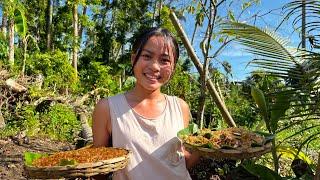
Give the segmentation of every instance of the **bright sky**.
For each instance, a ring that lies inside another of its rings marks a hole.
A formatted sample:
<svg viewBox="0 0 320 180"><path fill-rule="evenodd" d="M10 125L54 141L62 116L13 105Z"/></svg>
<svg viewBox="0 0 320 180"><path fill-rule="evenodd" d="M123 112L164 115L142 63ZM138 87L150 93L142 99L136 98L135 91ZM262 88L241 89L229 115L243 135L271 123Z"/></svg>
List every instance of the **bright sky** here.
<svg viewBox="0 0 320 180"><path fill-rule="evenodd" d="M291 0L261 0L261 4L257 6L251 8L243 14L241 19L245 19L246 17L250 17L258 12L260 15L264 14L269 14L262 17L256 19L257 27L267 28L273 31L280 24L284 15L282 8L283 5ZM231 80L238 81L244 80L248 76L252 70L252 68L247 66L248 62L253 59L253 56L243 51L241 45L234 43L232 43L222 52L218 58L219 61L227 61L231 64L232 68L232 74L233 76ZM299 40L298 33L293 31L291 21L286 21L288 22L283 23L277 32L280 36L284 38L289 40L291 46L297 47ZM189 38L191 38L194 25L194 20L189 20L187 15L187 22L181 22ZM199 37L195 40L194 47L199 57L202 58L201 51L196 45L201 41L201 37ZM215 67L222 69L221 64L214 60L213 59ZM243 1L239 1L239 9L241 9L241 2ZM220 10L227 10L224 6ZM252 24L253 20L248 20L249 23ZM239 12L235 12L236 18L240 11ZM219 46L215 47L214 42L213 45L215 49ZM221 13L226 14L225 11ZM271 13L267 13L271 11Z"/></svg>

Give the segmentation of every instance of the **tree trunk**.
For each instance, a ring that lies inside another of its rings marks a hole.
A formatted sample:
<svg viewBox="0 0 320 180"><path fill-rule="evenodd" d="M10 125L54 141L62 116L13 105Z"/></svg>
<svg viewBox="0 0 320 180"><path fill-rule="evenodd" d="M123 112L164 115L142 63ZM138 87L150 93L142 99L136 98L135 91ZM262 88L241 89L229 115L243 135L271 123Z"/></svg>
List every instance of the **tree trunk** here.
<svg viewBox="0 0 320 180"><path fill-rule="evenodd" d="M305 0L302 0L302 12L301 17L302 15L301 19L302 18L301 35L301 46L304 50L306 47L306 11Z"/></svg>
<svg viewBox="0 0 320 180"><path fill-rule="evenodd" d="M0 130L4 128L5 128L6 124L2 114L0 109ZM1 105L0 107L1 109Z"/></svg>
<svg viewBox="0 0 320 180"><path fill-rule="evenodd" d="M175 14L172 10L170 16L170 18L183 43L185 46L190 57L197 69L200 75L201 74L203 73L203 67L188 39ZM237 127L231 116L225 105L221 99L212 81L208 77L206 84L210 94L214 100L221 113L223 118L229 126L233 127Z"/></svg>
<svg viewBox="0 0 320 180"><path fill-rule="evenodd" d="M81 126L82 128L81 133L81 137L87 142L92 142L93 140L92 128L90 127L88 123L86 114L85 113L81 113L80 116Z"/></svg>
<svg viewBox="0 0 320 180"><path fill-rule="evenodd" d="M9 20L9 61L10 65L14 65L14 20L15 19L11 18Z"/></svg>
<svg viewBox="0 0 320 180"><path fill-rule="evenodd" d="M22 74L24 77L26 63L27 49L27 39L25 36L22 40L23 44L23 63L22 70Z"/></svg>
<svg viewBox="0 0 320 180"><path fill-rule="evenodd" d="M78 33L78 6L79 5L75 4L73 6L73 39L74 37L73 42L74 42L73 44L72 61L72 65L74 68L77 75L77 69L78 53L78 48L79 44L78 39L79 36L78 35L79 31Z"/></svg>
<svg viewBox="0 0 320 180"><path fill-rule="evenodd" d="M79 24L79 42L82 42L83 30L84 28L82 24ZM82 16L86 16L87 11L87 7L85 4L83 7Z"/></svg>
<svg viewBox="0 0 320 180"><path fill-rule="evenodd" d="M4 12L2 16L2 20L1 31L5 37L7 36L7 32L8 18L7 13Z"/></svg>
<svg viewBox="0 0 320 180"><path fill-rule="evenodd" d="M53 9L53 0L48 0L47 3L48 3L47 6L46 24L47 27L46 28L46 43L47 51L50 51L52 46L52 25Z"/></svg>
<svg viewBox="0 0 320 180"><path fill-rule="evenodd" d="M199 105L197 115L197 122L200 126L200 129L203 129L204 125L204 119L205 103L205 98L206 100L205 94L205 90L201 90L201 94L198 101L199 103Z"/></svg>

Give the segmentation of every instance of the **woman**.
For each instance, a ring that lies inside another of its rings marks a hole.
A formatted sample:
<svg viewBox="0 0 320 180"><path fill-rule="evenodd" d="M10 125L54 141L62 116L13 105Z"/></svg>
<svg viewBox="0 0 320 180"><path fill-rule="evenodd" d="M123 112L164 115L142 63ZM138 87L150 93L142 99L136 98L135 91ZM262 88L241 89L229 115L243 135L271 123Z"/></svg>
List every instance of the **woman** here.
<svg viewBox="0 0 320 180"><path fill-rule="evenodd" d="M93 138L94 146L107 146L120 147L129 149L133 152L128 165L125 169L118 171L114 173L113 179L131 179L135 180L148 179L156 180L191 179L187 169L193 165L198 159L198 155L192 155L183 149L181 142L177 137L177 132L187 126L189 122L190 116L189 108L186 102L179 98L161 93L160 88L168 82L173 74L179 55L179 48L176 40L167 29L159 28L151 28L142 33L136 40L133 45L131 58L132 68L136 81L135 87L126 93L100 100L96 106L93 115Z"/></svg>

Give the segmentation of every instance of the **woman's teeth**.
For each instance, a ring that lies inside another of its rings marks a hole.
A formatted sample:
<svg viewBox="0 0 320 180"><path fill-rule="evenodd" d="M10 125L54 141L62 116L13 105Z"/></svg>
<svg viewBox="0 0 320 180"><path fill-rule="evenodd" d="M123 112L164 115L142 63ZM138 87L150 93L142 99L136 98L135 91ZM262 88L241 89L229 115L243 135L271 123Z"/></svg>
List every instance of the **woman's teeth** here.
<svg viewBox="0 0 320 180"><path fill-rule="evenodd" d="M150 79L160 79L160 76L156 76L147 74L145 74L146 77Z"/></svg>

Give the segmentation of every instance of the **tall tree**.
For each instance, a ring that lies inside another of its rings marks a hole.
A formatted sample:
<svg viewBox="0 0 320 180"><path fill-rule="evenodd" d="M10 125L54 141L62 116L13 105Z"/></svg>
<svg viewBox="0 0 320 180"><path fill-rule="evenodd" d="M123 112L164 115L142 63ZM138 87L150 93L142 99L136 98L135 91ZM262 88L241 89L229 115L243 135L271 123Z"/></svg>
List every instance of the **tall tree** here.
<svg viewBox="0 0 320 180"><path fill-rule="evenodd" d="M8 59L10 64L13 65L14 63L14 30L15 32L14 27L15 29L14 24L14 18L13 16L9 16L9 32L8 36L9 42L9 54Z"/></svg>
<svg viewBox="0 0 320 180"><path fill-rule="evenodd" d="M53 10L53 0L47 0L47 4L46 19L46 47L48 51L50 51L52 46L52 26Z"/></svg>
<svg viewBox="0 0 320 180"><path fill-rule="evenodd" d="M2 2L4 14L7 14L8 16L8 33L9 47L9 51L8 60L10 65L14 65L14 46L15 30L15 26L17 27L17 31L19 34L22 30L24 34L26 31L26 27L24 13L24 7L22 3L18 0L6 0ZM18 23L16 24L15 25L15 20L18 20Z"/></svg>
<svg viewBox="0 0 320 180"><path fill-rule="evenodd" d="M1 30L0 31L2 32L5 37L7 36L7 32L8 18L6 11L5 12L4 7L2 7L2 13L3 11L2 18Z"/></svg>
<svg viewBox="0 0 320 180"><path fill-rule="evenodd" d="M201 94L198 102L199 106L197 120L202 127L204 118L203 116L205 108L206 93L208 93L208 90L218 107L224 119L229 126L235 126L235 123L223 102L217 90L216 85L212 84L211 78L214 82L215 77L210 74L208 70L210 62L214 60L219 63L224 62L218 57L230 41L228 38L221 36L217 33L220 29L219 25L223 19L231 19L235 21L242 18L241 15L248 10L248 8L256 4L260 0L249 0L244 2L240 2L232 0L201 0L197 1L192 1L192 3L186 7L187 12L192 15L194 19L194 30L191 39L191 43L195 42L198 44L190 44L190 46L196 46L201 49L201 61L195 57L200 55L190 52L188 52L196 67L199 73L201 81ZM241 11L239 13L239 17L235 18L235 8L238 8L241 7ZM184 42L185 46L188 46L186 42ZM199 38L195 41L193 38ZM228 11L224 11L226 7ZM178 25L174 27L177 29Z"/></svg>
<svg viewBox="0 0 320 180"><path fill-rule="evenodd" d="M79 45L79 35L78 26L79 22L78 13L78 4L79 3L75 2L74 3L72 6L72 10L73 18L72 22L73 26L73 37L72 54L72 65L74 68L77 74L78 57Z"/></svg>

